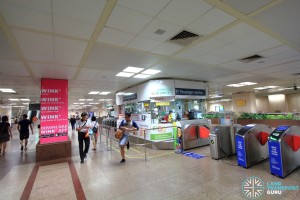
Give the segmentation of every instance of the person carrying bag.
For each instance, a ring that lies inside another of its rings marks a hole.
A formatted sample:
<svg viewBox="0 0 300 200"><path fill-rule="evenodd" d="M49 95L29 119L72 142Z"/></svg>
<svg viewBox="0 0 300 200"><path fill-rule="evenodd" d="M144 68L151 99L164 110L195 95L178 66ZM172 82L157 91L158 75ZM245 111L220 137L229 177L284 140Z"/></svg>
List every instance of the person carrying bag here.
<svg viewBox="0 0 300 200"><path fill-rule="evenodd" d="M76 126L76 131L78 131L78 136L79 150L80 158L81 162L79 163L83 164L84 163L84 159L87 158L87 152L88 154L90 144L89 129L91 126L90 122L87 121L87 118L88 116L86 112L83 112L81 115L82 119L77 121ZM84 151L83 148L83 141L85 145Z"/></svg>

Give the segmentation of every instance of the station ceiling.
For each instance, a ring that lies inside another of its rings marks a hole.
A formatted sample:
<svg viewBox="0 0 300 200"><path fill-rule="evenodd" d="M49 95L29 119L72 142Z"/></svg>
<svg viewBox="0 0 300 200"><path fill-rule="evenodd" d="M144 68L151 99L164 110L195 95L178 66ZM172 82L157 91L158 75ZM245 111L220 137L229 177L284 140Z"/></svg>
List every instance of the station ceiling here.
<svg viewBox="0 0 300 200"><path fill-rule="evenodd" d="M28 98L32 102L40 102L40 78L69 79L69 106L81 99L92 99L91 102L102 103L99 99L114 99L117 92L150 79L169 78L202 81L207 82L209 86L209 94L228 96L241 92L255 92L259 95L265 95L275 93L299 93L300 87L300 0L150 0L28 0L24 1L14 0L0 0L0 88L12 88L17 93L8 93L0 92L1 105L13 103L8 98ZM129 66L151 69L162 71L145 79L115 76ZM240 87L230 87L226 85L241 83L242 82L254 82L258 84ZM89 91L112 92L107 95L90 95ZM253 87L280 86L274 89L254 90ZM170 40L184 30L190 34L180 35L178 40ZM196 37L184 38L191 35Z"/></svg>

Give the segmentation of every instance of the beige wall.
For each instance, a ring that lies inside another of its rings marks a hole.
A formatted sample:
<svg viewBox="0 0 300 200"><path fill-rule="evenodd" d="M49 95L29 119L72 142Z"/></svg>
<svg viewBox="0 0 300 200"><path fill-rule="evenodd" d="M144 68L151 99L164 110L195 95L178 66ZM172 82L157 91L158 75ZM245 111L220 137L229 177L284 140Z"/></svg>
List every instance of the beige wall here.
<svg viewBox="0 0 300 200"><path fill-rule="evenodd" d="M286 95L286 102L288 106L287 111L288 112L300 112L300 94L288 94L290 95Z"/></svg>
<svg viewBox="0 0 300 200"><path fill-rule="evenodd" d="M271 112L269 104L269 100L268 97L257 97L256 100L256 104L257 112L260 113L266 113Z"/></svg>
<svg viewBox="0 0 300 200"><path fill-rule="evenodd" d="M209 108L208 106L208 112L215 112L215 106L222 106L224 107L224 111L233 111L232 102L219 102L221 103L208 104Z"/></svg>
<svg viewBox="0 0 300 200"><path fill-rule="evenodd" d="M256 105L256 98L254 93L250 92L251 93L244 93L236 94L232 95L232 100L233 110L238 116L240 112L250 112L255 113L257 112ZM237 105L237 101L245 101L245 106L241 106Z"/></svg>
<svg viewBox="0 0 300 200"><path fill-rule="evenodd" d="M269 95L268 97L270 109L270 112L287 112L288 108L286 101L286 96L283 94L278 94L274 95Z"/></svg>

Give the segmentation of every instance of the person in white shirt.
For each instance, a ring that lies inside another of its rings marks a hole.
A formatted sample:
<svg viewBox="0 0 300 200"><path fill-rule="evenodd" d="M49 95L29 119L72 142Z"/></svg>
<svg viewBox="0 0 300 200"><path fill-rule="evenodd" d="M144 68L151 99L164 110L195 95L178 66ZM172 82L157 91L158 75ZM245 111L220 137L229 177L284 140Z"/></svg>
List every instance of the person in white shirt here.
<svg viewBox="0 0 300 200"><path fill-rule="evenodd" d="M87 156L86 154L88 153L90 144L90 139L88 131L89 128L91 128L91 124L90 123L87 119L88 118L88 114L85 112L84 111L81 115L82 119L77 121L76 126L76 131L78 131L79 152L80 154L81 164L85 163L84 162L84 160ZM85 144L85 147L83 151L83 148L83 140Z"/></svg>
<svg viewBox="0 0 300 200"><path fill-rule="evenodd" d="M96 151L97 140L98 136L98 129L99 125L97 121L96 122L96 118L94 115L91 119L91 128L93 132L91 136L91 137L93 144L93 149L91 150Z"/></svg>

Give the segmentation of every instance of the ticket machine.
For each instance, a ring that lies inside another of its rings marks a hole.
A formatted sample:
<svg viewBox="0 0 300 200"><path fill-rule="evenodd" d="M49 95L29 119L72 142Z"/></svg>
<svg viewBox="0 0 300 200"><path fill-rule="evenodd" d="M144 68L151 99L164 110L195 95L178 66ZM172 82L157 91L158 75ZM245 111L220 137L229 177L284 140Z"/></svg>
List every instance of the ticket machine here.
<svg viewBox="0 0 300 200"><path fill-rule="evenodd" d="M269 147L270 163L270 168L271 174L284 178L294 170L300 166L300 127L296 126L279 126L272 132L269 138L268 143Z"/></svg>
<svg viewBox="0 0 300 200"><path fill-rule="evenodd" d="M268 126L263 124L249 124L240 129L237 133L235 138L236 140L236 145L237 159L238 165L243 166L241 167L247 168L269 157L268 154L268 145L267 141L269 136L272 131L271 127Z"/></svg>

